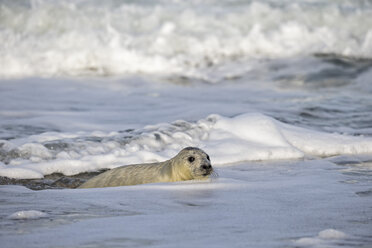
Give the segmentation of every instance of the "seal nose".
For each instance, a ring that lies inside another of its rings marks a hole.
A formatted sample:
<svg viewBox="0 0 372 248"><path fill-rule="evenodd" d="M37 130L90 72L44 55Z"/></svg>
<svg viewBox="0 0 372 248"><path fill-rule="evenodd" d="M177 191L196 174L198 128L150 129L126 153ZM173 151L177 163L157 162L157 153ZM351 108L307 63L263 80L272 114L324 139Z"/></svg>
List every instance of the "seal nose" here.
<svg viewBox="0 0 372 248"><path fill-rule="evenodd" d="M204 164L201 166L201 170L202 168L205 172L204 171L203 176L207 176L211 174L213 170L211 165L209 164Z"/></svg>

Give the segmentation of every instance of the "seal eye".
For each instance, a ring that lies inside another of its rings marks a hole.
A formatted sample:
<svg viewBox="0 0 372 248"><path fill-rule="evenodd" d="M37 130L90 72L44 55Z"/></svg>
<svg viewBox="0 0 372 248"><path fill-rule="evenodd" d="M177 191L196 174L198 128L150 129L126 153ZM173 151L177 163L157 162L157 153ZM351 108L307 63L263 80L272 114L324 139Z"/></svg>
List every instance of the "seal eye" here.
<svg viewBox="0 0 372 248"><path fill-rule="evenodd" d="M195 158L192 156L191 155L188 159L188 160L190 163L194 162Z"/></svg>
<svg viewBox="0 0 372 248"><path fill-rule="evenodd" d="M207 160L210 161L210 158L208 154L207 156Z"/></svg>

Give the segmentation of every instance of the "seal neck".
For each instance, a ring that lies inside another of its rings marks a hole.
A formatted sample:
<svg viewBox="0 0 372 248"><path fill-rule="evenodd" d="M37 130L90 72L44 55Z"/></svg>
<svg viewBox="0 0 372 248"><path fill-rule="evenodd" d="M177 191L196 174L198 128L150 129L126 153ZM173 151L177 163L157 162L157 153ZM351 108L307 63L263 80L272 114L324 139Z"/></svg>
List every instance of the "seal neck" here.
<svg viewBox="0 0 372 248"><path fill-rule="evenodd" d="M171 180L174 181L180 181L189 180L193 179L192 176L190 169L185 165L181 163L177 163L173 160L170 164L171 168L171 173L172 175Z"/></svg>

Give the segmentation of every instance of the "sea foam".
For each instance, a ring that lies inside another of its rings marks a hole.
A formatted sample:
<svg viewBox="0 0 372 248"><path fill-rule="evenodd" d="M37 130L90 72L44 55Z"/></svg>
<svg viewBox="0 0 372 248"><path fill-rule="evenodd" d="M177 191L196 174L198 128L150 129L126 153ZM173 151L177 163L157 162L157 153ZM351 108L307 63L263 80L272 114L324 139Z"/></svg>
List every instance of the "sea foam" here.
<svg viewBox="0 0 372 248"><path fill-rule="evenodd" d="M318 233L318 235L314 237L310 237L302 238L299 239L294 242L296 246L301 247L332 247L332 243L348 238L348 235L341 231L333 229L327 229Z"/></svg>
<svg viewBox="0 0 372 248"><path fill-rule="evenodd" d="M117 75L131 73L141 73L198 75L198 69L239 59L266 58L276 58L323 53L339 54L344 56L372 58L372 4L345 3L337 1L293 1L283 4L274 4L269 1L210 1L197 4L193 1L181 2L155 1L151 6L142 2L130 2L108 1L100 3L96 1L79 1L63 0L59 1L39 0L24 3L20 1L5 1L1 2L0 37L2 43L0 47L0 77L51 76Z"/></svg>
<svg viewBox="0 0 372 248"><path fill-rule="evenodd" d="M31 144L25 139L20 139L25 143L16 145L10 142L2 141L9 150L2 150L3 156L14 156L7 159L9 164L0 164L0 176L15 178L35 178L58 172L67 175L72 175L88 171L94 171L104 168L112 168L127 164L163 161L175 155L178 151L187 146L196 146L200 147L210 154L213 165L219 167L243 161L295 159L344 155L372 154L372 139L368 138L327 133L305 129L286 124L265 115L256 113L248 113L232 117L225 117L218 115L211 115L194 123L179 121L148 126L134 132L130 138L120 133L111 132L107 133L99 132L100 139L93 141L97 132L87 133L78 132L83 137L79 140L69 139L61 139L60 133L55 133L55 140L53 140L53 133L46 133L30 137ZM65 134L65 136L74 137L74 135ZM48 141L44 143L46 136Z"/></svg>
<svg viewBox="0 0 372 248"><path fill-rule="evenodd" d="M34 219L38 219L48 217L48 214L45 213L40 211L34 210L28 210L26 211L19 211L12 214L8 216L8 219L19 220Z"/></svg>

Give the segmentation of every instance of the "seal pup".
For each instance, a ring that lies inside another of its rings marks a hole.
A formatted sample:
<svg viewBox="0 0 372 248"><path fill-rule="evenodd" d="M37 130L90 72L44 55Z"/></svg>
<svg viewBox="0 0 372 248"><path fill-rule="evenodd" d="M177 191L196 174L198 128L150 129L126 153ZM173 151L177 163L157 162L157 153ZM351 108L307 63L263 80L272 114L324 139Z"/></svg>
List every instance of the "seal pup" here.
<svg viewBox="0 0 372 248"><path fill-rule="evenodd" d="M162 182L171 182L198 179L207 179L213 171L209 156L201 149L194 147L186 147L180 151L177 155L169 160L163 162L138 164L123 166L107 171L94 177L81 185L79 188L92 188L111 187L132 185Z"/></svg>

